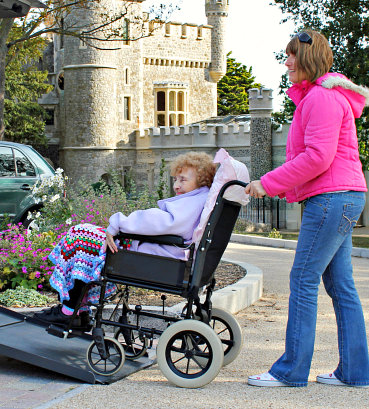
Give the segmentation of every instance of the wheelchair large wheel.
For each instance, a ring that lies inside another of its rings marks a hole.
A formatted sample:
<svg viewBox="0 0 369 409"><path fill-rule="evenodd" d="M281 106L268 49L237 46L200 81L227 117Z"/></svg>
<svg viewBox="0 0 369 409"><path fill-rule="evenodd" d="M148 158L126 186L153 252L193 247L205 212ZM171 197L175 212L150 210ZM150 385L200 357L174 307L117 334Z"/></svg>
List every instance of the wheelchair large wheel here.
<svg viewBox="0 0 369 409"><path fill-rule="evenodd" d="M87 350L87 361L90 368L97 374L104 376L109 376L114 374L118 372L122 367L125 361L125 355L124 350L120 343L114 338L104 337L104 341L107 354L106 358L102 358L100 354L97 346L95 340L92 341Z"/></svg>
<svg viewBox="0 0 369 409"><path fill-rule="evenodd" d="M213 329L220 339L223 346L224 355L223 366L230 364L239 354L242 347L243 340L241 327L235 317L230 313L224 310L217 308L212 308L212 317L209 324Z"/></svg>
<svg viewBox="0 0 369 409"><path fill-rule="evenodd" d="M187 319L175 323L169 326L160 337L157 348L157 361L160 369L166 378L171 382L179 387L194 388L201 387L211 382L218 374L222 366L223 360L223 347L219 338L212 328L203 322Z"/></svg>
<svg viewBox="0 0 369 409"><path fill-rule="evenodd" d="M142 334L135 330L123 329L118 329L115 333L114 338L123 346L125 353L125 358L129 360L134 360L138 359L143 356L146 352L148 347L148 339ZM128 331L125 338L124 331ZM128 343L126 337L129 337Z"/></svg>

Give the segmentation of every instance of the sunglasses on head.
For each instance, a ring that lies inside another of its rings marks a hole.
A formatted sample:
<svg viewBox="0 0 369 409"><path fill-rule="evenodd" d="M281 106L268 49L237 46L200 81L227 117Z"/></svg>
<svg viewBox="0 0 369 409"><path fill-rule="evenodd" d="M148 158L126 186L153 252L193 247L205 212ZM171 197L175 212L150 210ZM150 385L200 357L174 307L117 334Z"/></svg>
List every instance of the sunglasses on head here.
<svg viewBox="0 0 369 409"><path fill-rule="evenodd" d="M311 39L310 35L305 32L301 32L297 34L297 36L300 42L305 43L312 44L312 37Z"/></svg>

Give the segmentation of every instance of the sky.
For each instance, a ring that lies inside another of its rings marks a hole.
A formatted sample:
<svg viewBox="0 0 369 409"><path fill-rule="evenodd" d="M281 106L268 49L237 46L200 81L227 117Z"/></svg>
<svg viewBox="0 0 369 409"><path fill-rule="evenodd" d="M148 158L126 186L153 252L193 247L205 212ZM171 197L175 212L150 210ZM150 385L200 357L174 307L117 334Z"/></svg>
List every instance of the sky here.
<svg viewBox="0 0 369 409"><path fill-rule="evenodd" d="M227 52L232 51L232 57L248 67L252 66L252 71L256 81L268 88L273 89L273 111L278 111L284 96L278 96L280 82L282 74L286 72L286 67L275 59L274 53L284 49L294 31L294 26L292 22L280 24L283 16L278 7L269 5L272 0L230 0L226 44ZM206 25L207 21L205 14L204 0L172 0L172 2L178 4L181 9L173 13L170 20L184 22L188 22ZM155 0L148 1L146 2L154 4Z"/></svg>

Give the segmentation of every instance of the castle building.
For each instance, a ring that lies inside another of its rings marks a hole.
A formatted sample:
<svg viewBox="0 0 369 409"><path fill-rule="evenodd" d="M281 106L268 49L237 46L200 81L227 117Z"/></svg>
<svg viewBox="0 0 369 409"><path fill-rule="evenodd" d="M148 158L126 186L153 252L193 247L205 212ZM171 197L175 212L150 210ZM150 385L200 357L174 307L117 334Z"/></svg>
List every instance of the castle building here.
<svg viewBox="0 0 369 409"><path fill-rule="evenodd" d="M126 12L125 23L128 36L127 41L107 41L97 47L92 47L73 36L55 36L53 40L51 80L56 86L52 92L42 97L39 101L51 114L46 130L50 143L59 146L60 165L73 180L83 176L94 182L111 170L123 173L133 169L139 176L139 181L153 185L158 155L146 149L137 150L136 132L152 127L180 127L216 116L217 112L217 83L226 72L226 53L224 41L229 0L205 0L205 9L208 25L197 25L189 23L150 21L142 6L143 0L104 0L102 6L105 13ZM101 9L77 9L65 17L65 25L90 26L101 22Z"/></svg>

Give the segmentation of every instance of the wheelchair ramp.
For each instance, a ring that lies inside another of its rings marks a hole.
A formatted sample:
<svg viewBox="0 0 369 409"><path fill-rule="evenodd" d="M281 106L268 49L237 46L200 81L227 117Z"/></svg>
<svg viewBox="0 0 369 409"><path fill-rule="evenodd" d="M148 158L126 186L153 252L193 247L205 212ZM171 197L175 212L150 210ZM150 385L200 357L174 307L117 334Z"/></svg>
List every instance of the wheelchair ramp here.
<svg viewBox="0 0 369 409"><path fill-rule="evenodd" d="M121 370L117 373L111 376L102 376L94 373L87 364L86 353L88 347L91 342L92 337L87 334L66 339L59 338L51 335L46 332L47 324L43 324L27 316L5 308L0 307L0 354L24 362L68 376L72 377L87 383L109 384L147 367L154 363L154 359L147 357L143 357L137 360L133 361L126 360Z"/></svg>

